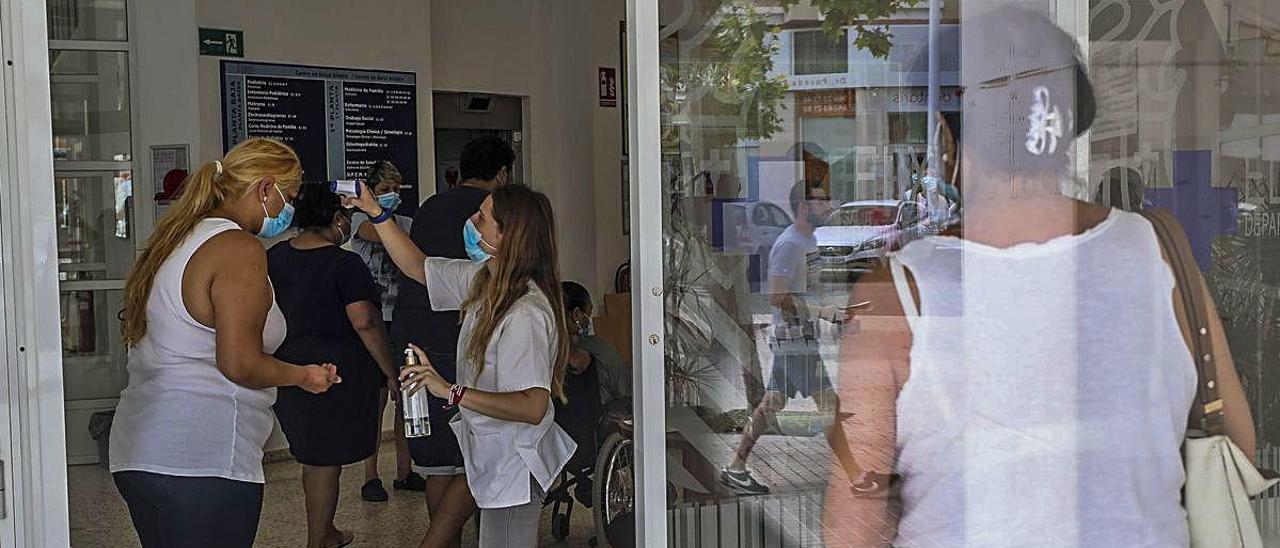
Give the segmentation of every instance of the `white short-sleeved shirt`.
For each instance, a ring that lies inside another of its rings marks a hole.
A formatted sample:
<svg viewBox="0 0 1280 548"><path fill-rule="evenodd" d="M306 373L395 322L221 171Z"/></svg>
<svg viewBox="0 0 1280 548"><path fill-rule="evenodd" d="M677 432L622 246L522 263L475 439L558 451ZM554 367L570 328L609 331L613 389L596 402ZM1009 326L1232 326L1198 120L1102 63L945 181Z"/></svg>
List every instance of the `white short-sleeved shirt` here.
<svg viewBox="0 0 1280 548"><path fill-rule="evenodd" d="M463 407L450 424L458 438L471 491L479 508L503 508L526 504L532 499L528 477L532 475L545 492L576 450L576 444L554 421L554 406L549 404L542 419L537 425L496 419ZM543 292L531 283L528 292L516 302L497 326L486 350L483 371L466 356L466 349L477 322L476 314L465 313L458 344L457 381L460 385L490 392L516 392L531 388L551 389L554 353L557 337L552 307ZM426 282L433 309L437 311L458 310L469 294L476 275L484 265L467 260L428 258L425 263Z"/></svg>

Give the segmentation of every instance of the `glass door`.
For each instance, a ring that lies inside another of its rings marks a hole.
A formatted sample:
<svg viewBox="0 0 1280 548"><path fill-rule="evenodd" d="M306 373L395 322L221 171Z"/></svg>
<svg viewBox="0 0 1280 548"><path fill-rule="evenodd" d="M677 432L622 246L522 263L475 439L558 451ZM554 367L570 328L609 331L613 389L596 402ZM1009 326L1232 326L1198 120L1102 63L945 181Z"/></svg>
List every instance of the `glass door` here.
<svg viewBox="0 0 1280 548"><path fill-rule="evenodd" d="M964 209L964 176L991 167L970 164L983 144L998 142L1011 149L1038 149L1019 140L1040 119L1020 109L974 106L973 94L1063 69L1052 65L1007 75L985 61L1006 54L1029 66L1041 60L1042 43L1036 39L985 52L992 40L959 29L988 27L991 3L941 1L941 31L928 38L929 2L879 2L887 10L863 14L864 2L757 2L691 1L653 6L634 0L629 5L631 105L632 250L637 350L635 427L636 523L645 546L813 546L892 542L905 513L833 513L889 486L907 489L913 479L894 457L895 439L869 439L893 430L893 404L882 414L853 405L870 396L852 344L877 336L886 319L852 299L859 280L909 244L981 217ZM1071 150L1049 193L1126 211L1169 209L1186 229L1223 322L1256 431L1258 460L1265 469L1280 467L1277 308L1279 269L1272 258L1280 224L1280 99L1269 89L1280 58L1280 13L1267 1L1030 0L1015 3L1080 48L1075 57L1091 83L1088 98L1059 116L1092 110L1092 129L1058 151ZM749 214L762 203L786 212L789 226L764 242L729 247L725 234L765 235L748 224L770 216ZM926 109L929 47L941 49L936 108L952 135L939 138ZM1280 495L1272 490L1255 501L1255 514L1269 543L1280 543ZM938 190L926 189L929 143L941 141ZM1080 283L1067 298L1082 304L1097 280ZM975 329L977 315L946 319L955 330ZM1018 178L1039 166L1010 162ZM1078 84L1063 94L1077 102L1086 98ZM1071 305L1053 321L1075 321Z"/></svg>
<svg viewBox="0 0 1280 548"><path fill-rule="evenodd" d="M65 387L68 464L93 464L100 460L97 438L104 435L120 392L126 384L126 352L120 336L118 315L122 307L124 281L133 262L136 242L135 203L133 192L134 157L132 131L130 47L125 2L94 0L48 0L49 65L53 134L51 146L55 168L54 185Z"/></svg>

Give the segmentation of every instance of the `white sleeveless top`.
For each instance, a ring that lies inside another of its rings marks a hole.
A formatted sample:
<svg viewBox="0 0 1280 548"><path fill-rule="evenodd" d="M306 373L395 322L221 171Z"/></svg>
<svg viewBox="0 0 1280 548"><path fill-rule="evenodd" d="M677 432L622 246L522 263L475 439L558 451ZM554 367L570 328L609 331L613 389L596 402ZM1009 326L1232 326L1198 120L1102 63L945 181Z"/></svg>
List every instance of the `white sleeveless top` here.
<svg viewBox="0 0 1280 548"><path fill-rule="evenodd" d="M1171 292L1175 283L1150 224L1139 215L1113 210L1104 222L1082 234L1001 249L948 237L933 237L914 242L893 257L894 276L913 334L909 376L897 400L897 470L903 477L903 510L895 547L1124 546L1185 547L1189 544L1185 513L1179 499L1185 475L1179 453L1195 391L1196 371L1174 313ZM917 316L901 270L904 266L914 278L921 296Z"/></svg>
<svg viewBox="0 0 1280 548"><path fill-rule="evenodd" d="M139 471L186 477L216 477L263 484L262 451L273 427L271 407L275 400L276 389L248 389L228 380L216 366L215 331L197 322L187 310L182 295L182 279L188 262L201 245L217 234L241 228L228 219L210 218L200 221L184 242L164 261L158 271L147 302L147 332L128 355L129 384L120 396L110 437L110 472ZM273 300L263 332L263 352L273 353L286 335L285 319Z"/></svg>

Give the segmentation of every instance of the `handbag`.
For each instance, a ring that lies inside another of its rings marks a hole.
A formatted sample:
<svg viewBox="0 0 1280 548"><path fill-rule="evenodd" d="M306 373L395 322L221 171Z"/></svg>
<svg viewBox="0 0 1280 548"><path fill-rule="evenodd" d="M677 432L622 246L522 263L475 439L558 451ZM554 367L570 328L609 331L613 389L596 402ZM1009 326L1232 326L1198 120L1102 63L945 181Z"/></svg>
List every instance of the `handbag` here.
<svg viewBox="0 0 1280 548"><path fill-rule="evenodd" d="M1262 536L1249 499L1260 494L1280 481L1266 478L1224 433L1225 413L1224 403L1218 392L1215 364L1217 356L1209 326L1209 313L1195 260L1185 234L1167 211L1142 213L1152 224L1165 255L1168 259L1181 294L1186 326L1190 330L1192 351L1198 374L1197 397L1192 411L1199 411L1199 417L1192 417L1192 425L1200 428L1189 430L1182 449L1186 480L1183 496L1183 503L1187 513L1191 548L1264 548Z"/></svg>

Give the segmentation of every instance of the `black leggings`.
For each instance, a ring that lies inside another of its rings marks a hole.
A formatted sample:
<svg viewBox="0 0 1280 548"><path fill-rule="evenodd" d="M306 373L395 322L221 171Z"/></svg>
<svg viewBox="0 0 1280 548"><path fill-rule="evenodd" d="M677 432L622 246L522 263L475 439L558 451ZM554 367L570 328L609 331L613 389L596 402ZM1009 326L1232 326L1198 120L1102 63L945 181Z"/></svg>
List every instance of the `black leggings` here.
<svg viewBox="0 0 1280 548"><path fill-rule="evenodd" d="M214 477L180 477L143 472L129 471L113 474L114 480L129 509L134 526L143 548L226 548L251 547L256 536L263 498L263 485Z"/></svg>

